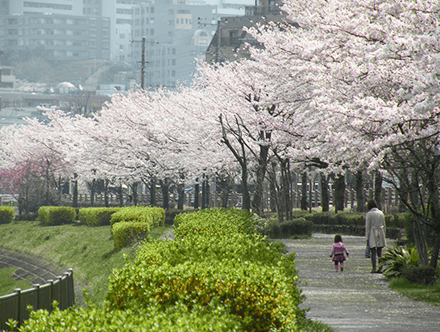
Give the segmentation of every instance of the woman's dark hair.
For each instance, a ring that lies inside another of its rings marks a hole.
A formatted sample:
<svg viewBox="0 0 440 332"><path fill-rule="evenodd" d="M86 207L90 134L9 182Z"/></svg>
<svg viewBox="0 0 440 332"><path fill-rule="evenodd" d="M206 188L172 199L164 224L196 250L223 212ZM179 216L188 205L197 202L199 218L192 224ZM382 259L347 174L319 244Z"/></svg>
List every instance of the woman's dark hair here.
<svg viewBox="0 0 440 332"><path fill-rule="evenodd" d="M367 204L367 209L368 211L372 209L373 208L377 208L378 206L375 200L373 199L372 199L368 201Z"/></svg>
<svg viewBox="0 0 440 332"><path fill-rule="evenodd" d="M334 243L344 242L342 240L342 239L341 235L336 235L334 239Z"/></svg>

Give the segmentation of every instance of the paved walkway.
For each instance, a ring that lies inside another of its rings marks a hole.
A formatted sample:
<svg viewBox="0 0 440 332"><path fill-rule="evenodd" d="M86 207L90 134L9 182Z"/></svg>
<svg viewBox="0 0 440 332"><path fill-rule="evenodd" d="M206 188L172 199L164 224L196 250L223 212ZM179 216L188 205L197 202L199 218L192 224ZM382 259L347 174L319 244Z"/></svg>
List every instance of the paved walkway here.
<svg viewBox="0 0 440 332"><path fill-rule="evenodd" d="M314 234L313 239L301 240L281 240L286 246L288 251L296 253L296 267L303 282L307 282L307 285L303 286L303 291L306 296L305 307L311 307L306 317L329 324L335 331L378 332L407 332L411 331L434 332L440 331L440 306L432 306L411 300L394 292L387 287L387 282L382 274L370 274L371 268L370 260L364 258L365 246L365 237L343 236L344 243L350 252L350 256L345 264L345 271L341 273L334 270L334 265L329 256L334 236L332 235ZM395 245L390 240L387 245Z"/></svg>

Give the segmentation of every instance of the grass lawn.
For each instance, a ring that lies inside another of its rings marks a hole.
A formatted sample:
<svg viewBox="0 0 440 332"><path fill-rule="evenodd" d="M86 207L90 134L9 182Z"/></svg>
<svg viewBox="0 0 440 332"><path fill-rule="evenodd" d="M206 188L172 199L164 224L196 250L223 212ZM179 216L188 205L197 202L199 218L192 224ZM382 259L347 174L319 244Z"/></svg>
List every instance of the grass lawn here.
<svg viewBox="0 0 440 332"><path fill-rule="evenodd" d="M389 284L390 288L403 295L415 300L424 302L433 305L440 306L440 282L438 281L431 285L425 286L427 285L414 284L410 282L404 278L395 278L390 280Z"/></svg>
<svg viewBox="0 0 440 332"><path fill-rule="evenodd" d="M26 289L29 288L29 282L26 280L20 280L18 281L11 277L11 276L18 268L14 267L10 267L8 268L4 268L0 269L0 296L13 293L16 288Z"/></svg>
<svg viewBox="0 0 440 332"><path fill-rule="evenodd" d="M87 289L92 302L97 304L103 301L108 288L108 278L114 268L122 267L126 258L134 257L134 247L128 247L118 251L114 247L110 226L91 227L84 225L74 224L55 226L43 226L37 221L22 221L9 224L0 224L1 247L26 252L43 258L49 263L66 269L73 268L75 282L80 284L83 289ZM173 228L169 227L158 227L152 230L151 235L157 237ZM19 287L25 289L31 287L23 287L23 283L17 284L13 283L10 287L15 288ZM10 283L9 278L10 277L0 277L0 283ZM0 295L7 295L11 291L1 291ZM13 270L2 273L11 275Z"/></svg>

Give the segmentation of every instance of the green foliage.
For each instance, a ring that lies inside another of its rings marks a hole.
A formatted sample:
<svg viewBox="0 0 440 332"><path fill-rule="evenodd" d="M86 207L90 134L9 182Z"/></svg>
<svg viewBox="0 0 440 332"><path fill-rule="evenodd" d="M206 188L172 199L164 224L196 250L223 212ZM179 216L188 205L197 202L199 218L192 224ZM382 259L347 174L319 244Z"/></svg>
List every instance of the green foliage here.
<svg viewBox="0 0 440 332"><path fill-rule="evenodd" d="M127 207L121 208L111 216L110 224L113 225L116 223L124 221L126 222L130 221L147 223L153 226L163 226L165 221L165 212L164 208L156 207L132 206L134 207Z"/></svg>
<svg viewBox="0 0 440 332"><path fill-rule="evenodd" d="M179 303L164 309L156 305L151 305L148 309L142 308L135 308L124 310L110 310L104 307L99 307L91 305L86 308L75 307L61 312L57 307L50 315L47 311L40 310L31 314L31 319L26 321L17 331L22 332L45 332L50 330L54 332L75 331L114 332L126 331L139 332L143 331L156 332L190 332L195 331L206 332L210 331L229 332L235 332L242 331L241 325L236 316L229 314L227 309L217 301L209 306L194 305L191 311L187 306Z"/></svg>
<svg viewBox="0 0 440 332"><path fill-rule="evenodd" d="M164 309L181 302L190 308L196 305L209 306L215 301L219 301L241 322L244 331L293 331L297 330L297 320L301 317L305 318L305 311L298 307L304 298L298 286L299 280L294 264L294 254L287 256L280 252L280 248L260 235L251 234L252 216L248 213L239 215L238 221L234 221L232 216L238 212L233 209L212 209L203 213L198 212L177 216L176 241L151 240L145 241L139 246L135 260L127 263L122 269L115 269L111 278L107 300L111 309L118 310L137 308L147 308L153 304L158 305Z"/></svg>
<svg viewBox="0 0 440 332"><path fill-rule="evenodd" d="M64 224L73 223L76 217L76 213L75 209L71 207L59 206L41 206L38 211L38 219L42 224L47 226L50 225L59 225Z"/></svg>
<svg viewBox="0 0 440 332"><path fill-rule="evenodd" d="M271 267L246 261L219 260L210 262L193 262L189 261L173 266L166 263L160 265L137 265L131 264L116 272L112 279L108 298L111 309L147 308L153 303L157 303L164 308L173 306L177 303L183 303L191 309L194 304L207 306L215 299L219 299L244 325L245 331L267 331L274 328L293 331L289 327L294 327L297 304L291 296L292 281L284 275Z"/></svg>
<svg viewBox="0 0 440 332"><path fill-rule="evenodd" d="M281 223L277 220L269 222L266 227L264 234L266 234L272 238L285 238L297 236L311 236L313 228L313 223L309 220L305 220L304 218L294 219L296 220L286 221Z"/></svg>
<svg viewBox="0 0 440 332"><path fill-rule="evenodd" d="M15 212L14 207L10 206L0 206L0 224L3 224L10 223L14 220L15 214Z"/></svg>
<svg viewBox="0 0 440 332"><path fill-rule="evenodd" d="M336 225L359 226L365 226L365 213L354 213L350 211L344 211L336 213L332 211L330 212L319 212L313 211L311 214L307 211L298 210L294 210L293 215L294 219L303 218L311 221L315 224L320 225ZM393 214L386 214L385 217L387 228L404 228L407 221L407 213L395 213Z"/></svg>
<svg viewBox="0 0 440 332"><path fill-rule="evenodd" d="M0 296L13 293L15 288L19 288L26 289L30 288L30 281L26 280L15 280L12 276L14 272L19 268L17 267L9 267L7 268L0 268Z"/></svg>
<svg viewBox="0 0 440 332"><path fill-rule="evenodd" d="M112 233L114 244L116 249L120 249L131 244L139 242L144 239L149 235L150 231L150 224L145 222L130 221L128 222L118 222L112 226Z"/></svg>
<svg viewBox="0 0 440 332"><path fill-rule="evenodd" d="M391 279L389 283L390 288L414 300L418 301L422 301L433 305L440 306L440 282L438 281L434 283L429 285L417 283L412 283L403 277Z"/></svg>
<svg viewBox="0 0 440 332"><path fill-rule="evenodd" d="M379 260L380 265L383 269L383 273L387 279L403 276L402 275L403 270L410 265L414 266L418 266L419 262L419 257L416 248L410 248L406 249L402 247L398 247L397 244L394 248L387 247L387 250Z"/></svg>
<svg viewBox="0 0 440 332"><path fill-rule="evenodd" d="M207 232L212 234L255 233L256 229L255 227L256 217L246 210L241 210L233 208L226 209L224 208L213 208L209 209L205 209L192 213L185 213L177 215L174 220L174 224L176 228L175 233L176 237L184 237L190 234L198 234Z"/></svg>
<svg viewBox="0 0 440 332"><path fill-rule="evenodd" d="M412 283L429 285L432 284L438 280L439 274L433 267L429 266L417 266L410 264L403 267L401 275L410 282Z"/></svg>
<svg viewBox="0 0 440 332"><path fill-rule="evenodd" d="M90 208L83 208L79 209L78 218L81 222L86 224L89 226L97 226L110 225L111 216L122 208L116 207L108 208L100 207L98 208L92 207Z"/></svg>

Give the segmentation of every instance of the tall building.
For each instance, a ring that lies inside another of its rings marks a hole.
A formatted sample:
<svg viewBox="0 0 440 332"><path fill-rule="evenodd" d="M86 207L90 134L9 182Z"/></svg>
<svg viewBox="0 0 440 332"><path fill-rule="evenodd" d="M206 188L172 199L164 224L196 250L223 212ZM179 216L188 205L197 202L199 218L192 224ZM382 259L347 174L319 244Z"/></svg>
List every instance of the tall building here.
<svg viewBox="0 0 440 332"><path fill-rule="evenodd" d="M251 35L247 33L246 28L248 28L269 22L280 22L288 20L285 14L280 10L281 0L260 0L255 6L245 6L245 15L232 17L223 17L219 20L217 29L206 51L206 62L216 62L233 61L239 57L249 57L250 55L246 45L259 46L256 41ZM292 22L290 24L296 24Z"/></svg>
<svg viewBox="0 0 440 332"><path fill-rule="evenodd" d="M141 66L145 66L145 88L162 86L173 87L180 83L191 83L195 71L197 58L204 59L206 49L212 37L212 32L216 29L216 25L199 23L199 17L204 17L210 22L216 22L217 18L214 6L206 5L190 5L188 0L169 0L155 1L149 0L133 8L132 25L132 45L130 57L131 64L138 68L137 72L141 74ZM144 62L142 64L142 51L145 51ZM145 48L142 41L145 36Z"/></svg>
<svg viewBox="0 0 440 332"><path fill-rule="evenodd" d="M108 18L98 16L94 17L87 17L83 15L83 9L82 0L44 0L34 1L12 0L0 0L0 47L6 52L32 51L38 48L48 61L53 62L78 61L92 59L109 59L110 51L110 22Z"/></svg>

